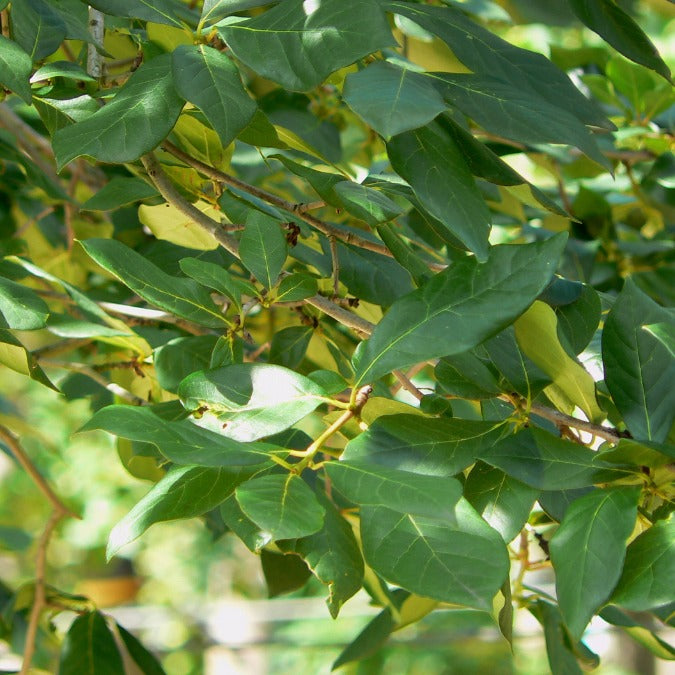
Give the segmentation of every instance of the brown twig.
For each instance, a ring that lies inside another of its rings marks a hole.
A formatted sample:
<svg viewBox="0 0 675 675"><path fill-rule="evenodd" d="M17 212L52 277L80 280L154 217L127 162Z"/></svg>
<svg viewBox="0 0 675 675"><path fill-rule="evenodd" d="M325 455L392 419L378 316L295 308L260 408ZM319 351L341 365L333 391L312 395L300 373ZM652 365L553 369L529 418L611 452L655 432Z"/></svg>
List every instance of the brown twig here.
<svg viewBox="0 0 675 675"><path fill-rule="evenodd" d="M335 319L340 323L361 333L367 336L371 333L375 326L370 322L357 316L320 295L315 296L305 299L304 302L320 310Z"/></svg>
<svg viewBox="0 0 675 675"><path fill-rule="evenodd" d="M332 262L332 274L333 294L336 298L339 294L339 273L340 269L338 252L336 239L333 235L328 237Z"/></svg>
<svg viewBox="0 0 675 675"><path fill-rule="evenodd" d="M414 396L418 401L424 398L424 394L414 385L410 378L426 367L427 363L421 363L410 369L407 374L405 374L399 370L392 371L400 386Z"/></svg>
<svg viewBox="0 0 675 675"><path fill-rule="evenodd" d="M221 224L209 217L185 199L177 190L164 172L153 153L149 153L141 158L142 163L152 181L166 201L183 214L209 232L228 252L238 257L238 241L223 231Z"/></svg>

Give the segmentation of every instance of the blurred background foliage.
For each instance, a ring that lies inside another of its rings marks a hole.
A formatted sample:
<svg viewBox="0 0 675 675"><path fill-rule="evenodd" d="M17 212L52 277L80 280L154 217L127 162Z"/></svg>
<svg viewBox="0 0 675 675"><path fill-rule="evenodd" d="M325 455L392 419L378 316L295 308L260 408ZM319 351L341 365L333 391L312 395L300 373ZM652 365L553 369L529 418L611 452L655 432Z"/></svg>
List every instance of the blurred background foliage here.
<svg viewBox="0 0 675 675"><path fill-rule="evenodd" d="M324 588L313 582L278 601L280 612L273 610L258 559L232 537L218 537L218 522L176 521L157 525L109 564L105 563L105 544L111 528L146 492L150 483L139 478L155 466L138 456L124 459L133 476L121 466L113 440L102 433L74 434L89 417L90 398L97 407L112 400L104 390L76 375L69 375L64 397L0 366L0 422L21 434L25 448L67 503L83 516L81 521L67 520L58 531L50 549L49 584L86 597L112 612L159 654L167 673L235 672L326 673L329 664L372 615L363 596L352 601L335 623L328 616L323 605ZM613 138L598 136L605 152L617 162L614 177L580 154L561 149L559 156L519 154L512 147L509 162L527 178L558 196L579 221L573 224L578 256L574 268L563 271L568 278L586 281L602 292L616 290L629 272L644 291L665 306L674 303L672 226L675 221L675 159L672 153L675 101L672 88L663 78L618 56L596 36L576 22L564 2L524 0L467 0L498 34L517 45L544 53L602 102L618 129ZM537 674L547 670L543 638L530 639L526 622L516 624L515 653L476 612L435 612L415 626L399 632L386 648L350 669L353 673L433 674L450 673ZM3 581L14 589L34 577L34 545L50 510L27 477L5 452L0 455L0 566ZM268 115L322 149L321 134L340 135L344 157L369 165L381 142L363 136L362 127L350 124L349 112L327 93L308 102L300 95L282 100L272 94L266 102ZM20 205L26 220L19 233L35 262L77 285L88 264L83 255L81 269L59 259L49 214L27 194ZM632 10L668 64L675 61L675 5L667 0L618 3ZM456 70L455 58L438 40L416 28L401 23L398 37L406 43L409 58L429 68ZM118 209L107 226L73 219L75 234L84 237L87 229L107 227L127 232L131 243L140 232L136 209ZM26 186L23 174L14 175L8 164L0 182L0 235L15 231L6 193ZM243 143L235 144L231 161L242 178L253 182L265 166L263 158ZM523 221L522 204L503 189L495 190L491 203L497 225ZM628 665L626 651L614 659L603 659L601 674L645 673ZM287 171L268 177L266 186L291 197L297 192ZM35 665L48 669L53 656L42 641ZM550 230L568 228L563 216L547 215L543 224ZM21 624L15 624L14 652L21 649ZM0 650L0 663L9 667L17 662ZM595 648L608 649L600 632ZM323 144L328 154L334 146L332 141ZM307 132L309 114L315 125Z"/></svg>

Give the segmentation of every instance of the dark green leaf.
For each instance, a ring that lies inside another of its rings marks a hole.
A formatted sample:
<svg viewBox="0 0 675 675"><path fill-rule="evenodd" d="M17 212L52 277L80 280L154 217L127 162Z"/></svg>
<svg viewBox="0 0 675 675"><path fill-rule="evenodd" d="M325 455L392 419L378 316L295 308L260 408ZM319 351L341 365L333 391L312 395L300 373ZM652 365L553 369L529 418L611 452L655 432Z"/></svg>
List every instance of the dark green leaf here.
<svg viewBox="0 0 675 675"><path fill-rule="evenodd" d="M513 140L530 144L545 143L563 143L576 146L592 159L609 169L612 165L601 153L592 135L576 115L561 108L560 102L552 103L523 87L521 83L505 82L489 74L437 74L437 83L447 102L456 107L488 131Z"/></svg>
<svg viewBox="0 0 675 675"><path fill-rule="evenodd" d="M324 0L319 3L302 4L292 0L284 0L279 5L256 17L220 26L219 32L237 57L258 73L290 90L307 91L317 86L331 73L377 50L395 44L384 14L376 0Z"/></svg>
<svg viewBox="0 0 675 675"><path fill-rule="evenodd" d="M305 563L299 556L292 554L280 554L262 549L261 554L261 563L263 572L268 590L268 597L273 598L302 588L311 576L311 572Z"/></svg>
<svg viewBox="0 0 675 675"><path fill-rule="evenodd" d="M378 417L368 429L347 444L341 459L351 461L359 461L423 475L447 477L452 476L474 463L476 457L485 453L497 442L504 432L504 427L496 425L492 422L465 420L457 418L424 418L417 415L398 414Z"/></svg>
<svg viewBox="0 0 675 675"><path fill-rule="evenodd" d="M601 304L599 294L589 285L583 283L580 297L570 304L555 308L558 319L558 326L575 354L579 354L587 347L599 324L601 313Z"/></svg>
<svg viewBox="0 0 675 675"><path fill-rule="evenodd" d="M280 365L290 369L296 368L302 361L306 353L310 341L315 330L310 326L292 326L277 331L274 335L270 346L269 361L271 363Z"/></svg>
<svg viewBox="0 0 675 675"><path fill-rule="evenodd" d="M372 226L391 220L402 213L402 209L394 202L385 195L379 191L361 184L349 181L343 181L336 184L334 189L345 209L357 218Z"/></svg>
<svg viewBox="0 0 675 675"><path fill-rule="evenodd" d="M469 351L441 359L435 369L435 374L440 390L452 396L470 399L480 399L491 398L502 392L496 376L487 363L479 358L475 353Z"/></svg>
<svg viewBox="0 0 675 675"><path fill-rule="evenodd" d="M366 626L358 635L340 654L333 664L332 669L334 671L346 664L364 659L378 651L383 645L397 626L396 622L393 618L389 609L385 609L369 622Z"/></svg>
<svg viewBox="0 0 675 675"><path fill-rule="evenodd" d="M58 77L80 81L95 81L95 77L90 76L79 64L68 61L57 61L48 63L36 70L30 79L31 83L39 82Z"/></svg>
<svg viewBox="0 0 675 675"><path fill-rule="evenodd" d="M672 601L673 597L673 588L672 581L675 574L675 517L671 516L668 520L656 522L653 526L636 538L628 547L622 574L610 601L630 610L641 611L652 609Z"/></svg>
<svg viewBox="0 0 675 675"><path fill-rule="evenodd" d="M541 429L530 428L507 437L485 453L480 455L480 459L532 487L542 490L558 490L590 486L596 483L607 482L629 476L630 472L597 459L595 451L575 443L561 439Z"/></svg>
<svg viewBox="0 0 675 675"><path fill-rule="evenodd" d="M56 51L66 36L67 30L64 20L43 0L25 0L12 3L11 20L13 38L18 44L30 57L32 61L39 61Z"/></svg>
<svg viewBox="0 0 675 675"><path fill-rule="evenodd" d="M270 464L270 455L287 456L287 451L272 445L263 443L251 443L243 444L214 432L195 425L187 419L170 421L159 416L148 407L131 407L127 405L112 405L98 411L79 431L86 431L100 429L124 438L153 444L168 459L177 464L213 467L249 467Z"/></svg>
<svg viewBox="0 0 675 675"><path fill-rule="evenodd" d="M115 176L107 184L81 206L81 210L102 211L112 210L151 197L159 196L157 189L140 178Z"/></svg>
<svg viewBox="0 0 675 675"><path fill-rule="evenodd" d="M457 502L462 494L462 485L454 479L442 476L427 475L387 468L365 461L341 461L327 463L325 469L335 488L348 499L358 505L383 506L400 513L452 520Z"/></svg>
<svg viewBox="0 0 675 675"><path fill-rule="evenodd" d="M550 281L565 243L566 236L556 236L541 243L526 245L493 247L486 263L480 264L472 258L459 261L437 275L420 288L394 303L384 318L376 327L370 339L361 345L354 358L358 384L376 379L394 369L414 364L427 359L460 353L467 351L506 326L525 310Z"/></svg>
<svg viewBox="0 0 675 675"><path fill-rule="evenodd" d="M186 5L178 0L94 0L90 5L107 14L117 17L133 18L182 28L184 20L195 26L197 16L191 11L187 9Z"/></svg>
<svg viewBox="0 0 675 675"><path fill-rule="evenodd" d="M557 596L562 614L574 640L579 640L592 616L608 599L620 576L626 551L626 541L635 526L639 488L626 488L625 487L594 491L574 501L568 509L559 527L550 542L550 556L556 576Z"/></svg>
<svg viewBox="0 0 675 675"><path fill-rule="evenodd" d="M59 670L59 675L118 675L124 671L123 661L112 633L108 627L104 616L97 611L83 613L75 619L68 632L61 650Z"/></svg>
<svg viewBox="0 0 675 675"><path fill-rule="evenodd" d="M243 263L247 268L266 288L271 289L275 284L287 256L287 246L285 237L281 229L279 221L261 212L251 210L247 218L244 232L241 237L239 252Z"/></svg>
<svg viewBox="0 0 675 675"><path fill-rule="evenodd" d="M387 140L396 135L426 125L447 108L429 76L408 69L400 68L390 63L378 61L358 72L348 75L345 81L343 96L346 103L367 123Z"/></svg>
<svg viewBox="0 0 675 675"><path fill-rule="evenodd" d="M220 512L223 519L228 528L254 553L259 553L262 548L271 542L271 533L261 531L260 527L247 517L241 509L234 494L227 498L220 508Z"/></svg>
<svg viewBox="0 0 675 675"><path fill-rule="evenodd" d="M509 476L498 469L479 462L474 467L468 475L464 488L464 496L482 516L486 522L499 532L506 543L511 542L521 530L527 521L539 491Z"/></svg>
<svg viewBox="0 0 675 675"><path fill-rule="evenodd" d="M49 313L49 309L45 302L30 288L4 278L0 277L0 326L18 330L34 330L44 327Z"/></svg>
<svg viewBox="0 0 675 675"><path fill-rule="evenodd" d="M318 290L318 285L315 278L303 273L294 273L282 279L276 291L276 302L296 302L316 294Z"/></svg>
<svg viewBox="0 0 675 675"><path fill-rule="evenodd" d="M51 313L48 318L47 327L50 332L60 337L71 338L106 337L127 336L133 336L131 329L123 330L92 322L79 320L67 315Z"/></svg>
<svg viewBox="0 0 675 675"><path fill-rule="evenodd" d="M361 532L364 555L367 563L385 579L419 595L487 611L492 608L492 599L501 586L508 572L509 562L506 547L500 535L485 523L465 499L460 499L455 506L454 518L435 518L406 514L381 506L365 506L361 508Z"/></svg>
<svg viewBox="0 0 675 675"><path fill-rule="evenodd" d="M317 500L314 494L301 477L290 473L263 476L250 480L237 487L235 493L237 501L245 515L260 527L264 532L268 532L273 540L303 537L313 534L322 528L326 510Z"/></svg>
<svg viewBox="0 0 675 675"><path fill-rule="evenodd" d="M230 144L241 130L250 122L256 110L256 105L243 87L238 70L227 56L206 45L179 45L173 52L172 64L174 83L177 91L184 98L200 108L213 128L217 132L224 148Z"/></svg>
<svg viewBox="0 0 675 675"><path fill-rule="evenodd" d="M386 224L377 226L377 232L398 263L407 270L418 287L428 280L432 275L427 265L412 249L397 232L393 225L389 224Z"/></svg>
<svg viewBox="0 0 675 675"><path fill-rule="evenodd" d="M568 636L558 607L545 600L539 599L534 604L531 610L535 616L543 626L548 659L552 675L582 675L583 672L570 646L570 640Z"/></svg>
<svg viewBox="0 0 675 675"><path fill-rule="evenodd" d="M305 377L281 366L258 363L247 363L194 373L183 381L179 389L179 395L188 410L204 409L204 415L197 423L219 429L220 433L230 438L242 441L250 441L282 431L288 428L317 408L323 401L325 393L319 385Z"/></svg>
<svg viewBox="0 0 675 675"><path fill-rule="evenodd" d="M327 602L331 616L336 617L342 605L360 589L363 581L364 566L362 556L351 527L340 514L332 503L322 493L317 493L317 498L326 511L322 529L310 536L295 540L278 542L278 546L285 551L292 551L303 557L314 574L330 588Z"/></svg>
<svg viewBox="0 0 675 675"><path fill-rule="evenodd" d="M582 22L628 58L659 73L670 81L670 69L660 57L655 47L636 22L612 0L569 0L571 7Z"/></svg>
<svg viewBox="0 0 675 675"><path fill-rule="evenodd" d="M488 237L490 226L490 216L488 208L477 187L462 153L449 135L445 134L439 124L433 123L424 127L397 135L387 143L387 150L393 169L409 183L426 210L474 253L480 261L486 261L488 250Z"/></svg>
<svg viewBox="0 0 675 675"><path fill-rule="evenodd" d="M675 324L671 323L657 323L643 326L642 328L653 336L666 347L671 356L675 358Z"/></svg>
<svg viewBox="0 0 675 675"><path fill-rule="evenodd" d="M103 268L113 274L133 291L150 303L166 311L208 327L224 329L229 323L215 305L207 291L193 280L174 277L166 273L134 250L115 240L103 239L89 239L80 243L90 257Z"/></svg>
<svg viewBox="0 0 675 675"><path fill-rule="evenodd" d="M144 64L133 74L111 101L97 112L84 120L58 130L54 135L53 146L59 169L75 158L86 155L104 162L117 163L131 162L150 151L165 138L173 127L183 107L183 101L175 91L172 79L170 54L163 54Z"/></svg>
<svg viewBox="0 0 675 675"><path fill-rule="evenodd" d="M0 36L0 84L18 94L26 103L30 104L32 96L29 84L29 80L32 64L30 56L20 47L15 43L4 36Z"/></svg>
<svg viewBox="0 0 675 675"><path fill-rule="evenodd" d="M208 26L228 16L237 12L264 5L270 4L269 0L204 0L201 18L201 21Z"/></svg>
<svg viewBox="0 0 675 675"><path fill-rule="evenodd" d="M142 671L142 675L165 675L165 672L158 661L142 644L135 636L130 633L119 624L117 624L117 629L129 654Z"/></svg>
<svg viewBox="0 0 675 675"><path fill-rule="evenodd" d="M111 558L120 548L139 537L154 523L170 520L196 517L213 509L225 500L233 491L237 485L252 476L252 471L243 469L209 468L194 466L184 466L172 468L133 508L112 530L109 537L106 557Z"/></svg>
<svg viewBox="0 0 675 675"><path fill-rule="evenodd" d="M580 119L584 124L613 129L612 123L608 121L598 105L583 96L566 75L542 55L514 46L471 20L460 10L449 7L434 7L426 5L408 3L395 0L384 4L388 10L405 16L446 42L460 61L474 73L486 73L507 83L538 95L560 110L564 110Z"/></svg>
<svg viewBox="0 0 675 675"><path fill-rule="evenodd" d="M234 303L237 308L241 309L241 293L246 293L254 297L258 294L253 285L240 279L233 278L226 269L220 265L195 258L183 258L180 262L181 271L199 283L222 294Z"/></svg>
<svg viewBox="0 0 675 675"><path fill-rule="evenodd" d="M205 335L180 338L172 340L155 350L153 360L158 381L162 388L176 394L179 385L182 380L193 372L210 367L211 356L218 339L215 335Z"/></svg>
<svg viewBox="0 0 675 675"><path fill-rule="evenodd" d="M669 312L659 306L647 296L629 279L613 306L606 320L602 337L602 348L606 384L618 409L622 414L631 433L638 440L664 441L669 433L675 414L675 389L672 385L675 380L675 361L660 341L641 329L642 325L661 322L672 323L672 318Z"/></svg>

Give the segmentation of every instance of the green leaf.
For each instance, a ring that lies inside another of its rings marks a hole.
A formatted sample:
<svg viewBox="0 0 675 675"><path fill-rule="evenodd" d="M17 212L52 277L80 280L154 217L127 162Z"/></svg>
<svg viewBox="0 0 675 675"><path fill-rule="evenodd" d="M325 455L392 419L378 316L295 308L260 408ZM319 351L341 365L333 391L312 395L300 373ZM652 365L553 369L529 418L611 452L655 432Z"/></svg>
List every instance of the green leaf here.
<svg viewBox="0 0 675 675"><path fill-rule="evenodd" d="M332 672L346 664L364 659L378 651L384 644L397 626L396 622L393 618L390 610L387 608L381 612L366 625L366 626L348 646L343 650L335 661L332 666Z"/></svg>
<svg viewBox="0 0 675 675"><path fill-rule="evenodd" d="M90 76L79 64L68 61L56 61L48 63L37 69L30 79L30 83L45 81L56 77L60 77L80 81L95 81L96 78Z"/></svg>
<svg viewBox="0 0 675 675"><path fill-rule="evenodd" d="M611 163L603 156L590 132L576 115L561 108L560 102L553 103L541 98L537 93L531 92L520 83L504 81L484 72L480 74L437 74L437 84L446 101L460 110L488 131L513 140L529 144L546 143L563 143L579 147L587 156L611 170Z"/></svg>
<svg viewBox="0 0 675 675"><path fill-rule="evenodd" d="M631 472L611 464L597 459L595 451L573 442L564 440L540 429L530 428L505 438L492 448L480 456L483 461L500 469L511 476L537 489L549 491L585 487L630 476Z"/></svg>
<svg viewBox="0 0 675 675"><path fill-rule="evenodd" d="M224 436L241 441L252 441L285 430L317 408L324 401L325 393L321 387L311 380L288 369L276 365L259 363L246 363L193 373L182 382L179 388L179 394L186 408L190 410L200 409L205 415L196 423L219 429Z"/></svg>
<svg viewBox="0 0 675 675"><path fill-rule="evenodd" d="M183 101L176 92L173 85L170 54L163 54L142 65L129 79L110 102L91 116L72 125L60 129L54 134L53 145L59 171L74 158L86 155L104 162L119 163L132 162L158 145L168 134L176 122L183 106Z"/></svg>
<svg viewBox="0 0 675 675"><path fill-rule="evenodd" d="M601 618L612 625L619 627L634 640L654 654L658 658L671 661L675 660L675 648L657 635L653 629L653 622L649 616L640 616L636 619L614 606L606 606L600 614ZM659 614L654 613L666 623L672 624L672 618L668 620L668 616L672 610L672 603L660 607Z"/></svg>
<svg viewBox="0 0 675 675"><path fill-rule="evenodd" d="M141 670L143 675L165 675L165 672L158 661L142 644L139 640L125 629L119 624L117 624L117 629L129 654Z"/></svg>
<svg viewBox="0 0 675 675"><path fill-rule="evenodd" d="M402 208L378 190L350 181L343 181L336 184L334 189L345 209L354 216L371 226L375 226L380 223L389 221L398 216L402 213Z"/></svg>
<svg viewBox="0 0 675 675"><path fill-rule="evenodd" d="M640 492L639 488L621 488L594 491L574 501L568 509L559 527L550 542L550 556L556 576L557 596L562 614L574 640L579 640L592 616L606 602L620 577L626 551L626 541L633 530L637 514L637 504Z"/></svg>
<svg viewBox="0 0 675 675"><path fill-rule="evenodd" d="M377 232L398 263L407 270L415 283L418 287L428 280L432 275L426 263L412 249L403 239L392 224L377 225Z"/></svg>
<svg viewBox="0 0 675 675"><path fill-rule="evenodd" d="M253 472L243 469L211 468L192 466L172 467L168 472L133 508L112 530L109 537L106 556L109 559L122 547L139 537L154 523L170 520L190 518L203 514L219 505L231 494L237 485L250 477Z"/></svg>
<svg viewBox="0 0 675 675"><path fill-rule="evenodd" d="M367 563L382 577L414 593L435 599L487 611L492 609L492 599L501 586L508 572L509 562L506 547L500 535L485 523L465 499L457 501L453 518L436 518L407 514L381 506L362 506L361 511L361 533L364 555Z"/></svg>
<svg viewBox="0 0 675 675"><path fill-rule="evenodd" d="M583 672L570 646L570 641L559 610L557 606L545 600L539 599L529 608L544 628L547 655L552 675L582 675Z"/></svg>
<svg viewBox="0 0 675 675"><path fill-rule="evenodd" d="M241 237L239 251L242 262L246 267L266 288L271 289L275 284L287 256L287 244L279 222L275 219L261 212L252 210L247 217L244 232Z"/></svg>
<svg viewBox="0 0 675 675"><path fill-rule="evenodd" d="M238 70L227 56L206 45L180 45L173 51L172 64L174 83L178 94L201 109L207 119L220 138L223 147L229 145L251 120L256 110L256 104L243 87Z"/></svg>
<svg viewBox="0 0 675 675"><path fill-rule="evenodd" d="M606 385L631 434L638 440L664 441L669 433L675 414L675 388L671 385L675 379L675 361L661 342L642 329L643 325L662 322L672 324L672 315L649 298L629 278L614 304L606 320L602 336L602 349Z"/></svg>
<svg viewBox="0 0 675 675"><path fill-rule="evenodd" d="M79 320L67 315L51 313L48 319L47 328L51 333L60 337L71 338L108 337L127 336L134 336L134 333L129 329L123 330L92 322Z"/></svg>
<svg viewBox="0 0 675 675"><path fill-rule="evenodd" d="M11 22L13 38L18 44L30 57L32 61L37 62L55 52L66 37L67 31L66 25L62 18L43 0L25 0L12 3L11 16Z"/></svg>
<svg viewBox="0 0 675 675"><path fill-rule="evenodd" d="M30 56L18 45L4 36L0 36L0 84L18 94L24 101L30 105L32 99L32 95L29 80L32 67L32 62Z"/></svg>
<svg viewBox="0 0 675 675"><path fill-rule="evenodd" d="M383 11L375 0L323 0L318 3L299 3L294 0L285 0L277 6L253 18L220 26L219 32L236 57L261 75L280 84L287 89L303 92L312 89L324 81L329 74L377 50L395 44Z"/></svg>
<svg viewBox="0 0 675 675"><path fill-rule="evenodd" d="M508 325L529 306L550 281L567 238L559 235L540 243L514 246L505 245L493 247L487 261L482 265L472 258L460 260L434 277L422 287L397 301L374 330L372 336L358 349L354 359L356 370L356 386L363 382L372 381L394 369L409 366L428 359L451 355L467 351Z"/></svg>
<svg viewBox="0 0 675 675"><path fill-rule="evenodd" d="M276 302L296 302L315 295L318 291L317 279L307 274L301 273L294 273L282 279L276 290Z"/></svg>
<svg viewBox="0 0 675 675"><path fill-rule="evenodd" d="M263 549L261 553L261 565L268 591L268 597L273 598L302 588L311 576L311 572L305 563L299 556L292 554L281 554Z"/></svg>
<svg viewBox="0 0 675 675"><path fill-rule="evenodd" d="M264 532L251 520L242 511L233 492L220 507L220 513L226 525L247 547L252 553L259 553L262 548L271 542L271 534L268 532Z"/></svg>
<svg viewBox="0 0 675 675"><path fill-rule="evenodd" d="M430 77L409 69L405 69L384 61L377 61L361 71L348 75L344 83L343 97L348 106L377 132L387 140L396 135L426 125L447 108Z"/></svg>
<svg viewBox="0 0 675 675"><path fill-rule="evenodd" d="M268 0L204 0L201 18L200 21L208 26L234 13L263 5L270 4Z"/></svg>
<svg viewBox="0 0 675 675"><path fill-rule="evenodd" d="M431 518L452 519L456 505L462 494L462 486L457 480L443 476L426 475L388 468L362 461L327 462L325 469L335 488L348 499L358 505L383 506L401 513L423 516Z"/></svg>
<svg viewBox="0 0 675 675"><path fill-rule="evenodd" d="M517 341L524 354L530 358L542 371L552 378L554 387L560 390L566 398L581 409L591 422L600 423L607 415L600 409L595 396L595 384L591 375L574 359L569 356L562 346L558 338L556 314L550 306L537 300L514 324ZM550 387L545 390L552 400L556 400Z"/></svg>
<svg viewBox="0 0 675 675"><path fill-rule="evenodd" d="M326 601L332 618L336 618L342 605L362 587L364 568L362 555L351 527L340 514L334 505L318 491L317 498L325 511L322 529L310 536L295 540L277 542L277 545L284 551L292 551L302 556L316 577L329 588L329 595Z"/></svg>
<svg viewBox="0 0 675 675"><path fill-rule="evenodd" d="M79 431L87 431L100 429L115 435L132 440L151 443L169 460L179 465L196 465L210 467L240 467L267 466L271 465L270 455L274 454L285 457L288 451L270 444L260 443L243 444L204 428L198 426L186 419L171 421L161 417L148 407L133 407L126 405L111 405L96 412L93 416Z"/></svg>
<svg viewBox="0 0 675 675"><path fill-rule="evenodd" d="M182 380L192 373L210 367L211 355L219 338L214 335L204 335L176 338L154 350L153 361L158 382L162 388L175 394Z"/></svg>
<svg viewBox="0 0 675 675"><path fill-rule="evenodd" d="M192 280L175 277L167 274L136 251L115 240L105 239L90 239L79 242L89 256L99 265L115 276L133 291L148 302L164 310L193 322L210 327L223 329L228 323L204 288Z"/></svg>
<svg viewBox="0 0 675 675"><path fill-rule="evenodd" d="M0 327L0 363L14 371L27 376L56 391L59 391L52 383L39 365L37 360L15 336L8 330Z"/></svg>
<svg viewBox="0 0 675 675"><path fill-rule="evenodd" d="M514 46L471 20L461 10L450 7L437 7L403 2L397 0L383 3L386 9L410 19L448 44L457 58L473 73L488 73L495 78L540 97L560 110L570 113L586 124L611 129L615 128L596 103L584 97L567 76L542 55Z"/></svg>
<svg viewBox="0 0 675 675"><path fill-rule="evenodd" d="M478 461L465 480L464 495L469 502L481 515L485 521L501 534L506 543L511 542L521 530L527 521L539 491L509 476L500 470Z"/></svg>
<svg viewBox="0 0 675 675"><path fill-rule="evenodd" d="M622 574L612 596L611 601L629 610L636 611L645 611L671 602L673 593L672 580L675 569L675 519L672 515L668 520L657 521L653 526L638 536L628 547Z"/></svg>
<svg viewBox="0 0 675 675"><path fill-rule="evenodd" d="M0 276L0 326L18 330L34 330L44 327L49 313L49 309L45 302L30 288L4 278Z"/></svg>
<svg viewBox="0 0 675 675"><path fill-rule="evenodd" d="M492 398L502 392L496 375L487 363L479 358L473 351L470 351L441 359L434 370L439 390L455 397L478 400L488 398Z"/></svg>
<svg viewBox="0 0 675 675"><path fill-rule="evenodd" d="M124 671L123 662L113 635L109 628L103 615L98 610L79 615L71 625L66 636L60 655L59 675L82 675L83 673L99 675L118 675Z"/></svg>
<svg viewBox="0 0 675 675"><path fill-rule="evenodd" d="M179 262L181 271L199 283L220 293L232 301L239 310L241 309L241 296L243 292L253 296L257 295L255 287L242 280L233 278L226 269L217 264L195 258L184 258Z"/></svg>
<svg viewBox="0 0 675 675"><path fill-rule="evenodd" d="M146 21L183 28L185 22L195 26L197 16L194 12L187 9L186 5L178 0L95 0L89 5L112 16L139 19Z"/></svg>
<svg viewBox="0 0 675 675"><path fill-rule="evenodd" d="M408 182L426 210L472 251L481 262L486 260L488 252L488 236L490 228L490 214L464 158L458 147L437 123L433 123L422 128L400 134L387 143L387 150L392 166L397 173Z"/></svg>
<svg viewBox="0 0 675 675"><path fill-rule="evenodd" d="M653 336L666 347L671 356L675 357L675 323L656 323L643 326L641 328Z"/></svg>
<svg viewBox="0 0 675 675"><path fill-rule="evenodd" d="M367 430L348 443L342 455L342 460L359 462L363 461L385 467L431 476L449 477L458 473L475 462L475 458L487 452L501 437L505 428L492 422L467 420L456 418L422 418L418 415L397 414L378 417Z"/></svg>
<svg viewBox="0 0 675 675"><path fill-rule="evenodd" d="M655 71L670 81L670 71L667 65L660 57L656 48L635 21L612 0L570 0L570 6L582 22L625 56L631 60Z"/></svg>
<svg viewBox="0 0 675 675"><path fill-rule="evenodd" d="M291 326L275 332L271 342L269 356L269 362L275 364L291 369L297 368L304 358L311 339L314 333L314 329L310 326Z"/></svg>
<svg viewBox="0 0 675 675"><path fill-rule="evenodd" d="M159 196L157 189L145 181L134 177L115 176L100 190L83 204L80 210L101 211L113 210L148 198Z"/></svg>
<svg viewBox="0 0 675 675"><path fill-rule="evenodd" d="M273 540L298 538L313 534L322 528L326 511L302 478L292 473L268 475L249 480L237 487L235 493L237 501L245 515L260 527L264 532L268 532Z"/></svg>
<svg viewBox="0 0 675 675"><path fill-rule="evenodd" d="M558 320L558 325L571 347L574 354L580 354L588 345L595 333L599 324L601 315L601 303L599 295L590 285L583 284L580 297L570 304L555 308Z"/></svg>

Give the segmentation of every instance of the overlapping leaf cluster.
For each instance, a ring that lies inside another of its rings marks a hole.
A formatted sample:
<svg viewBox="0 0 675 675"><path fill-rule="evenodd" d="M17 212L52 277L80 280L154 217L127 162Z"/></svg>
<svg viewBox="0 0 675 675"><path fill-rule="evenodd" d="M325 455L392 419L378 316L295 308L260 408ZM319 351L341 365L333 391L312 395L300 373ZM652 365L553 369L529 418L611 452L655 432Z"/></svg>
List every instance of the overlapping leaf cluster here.
<svg viewBox="0 0 675 675"><path fill-rule="evenodd" d="M543 625L552 672L579 672L578 659L592 659L580 639L594 614L631 631L666 659L675 651L624 612L651 611L655 620L672 625L674 548L673 493L674 339L672 304L673 158L666 139L675 103L668 68L638 24L611 0L560 3L612 47L552 49L550 59L499 37L510 20L528 21L527 3L513 3L510 14L491 2L410 2L369 0L239 1L120 0L82 4L76 0L1 1L0 82L10 95L0 109L0 226L0 362L74 399L92 394L82 375L94 381L93 416L83 430L102 429L124 440L126 468L156 484L110 534L110 557L158 521L202 516L261 556L270 587L292 590L312 574L325 584L331 615L363 587L383 611L338 659L337 666L365 655L406 623L405 603L424 604L416 619L435 609L465 607L492 614L505 637L511 640L512 602L531 611ZM85 652L110 666L122 660L104 617L87 610L72 625L61 656L61 672L79 672ZM160 668L121 627L128 654L148 673ZM551 567L551 588L528 586L528 570ZM89 33L89 12L106 20L102 43Z"/></svg>

